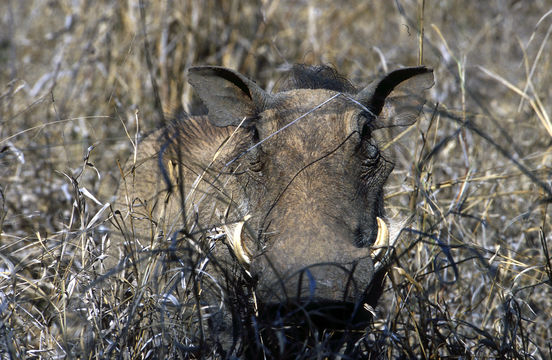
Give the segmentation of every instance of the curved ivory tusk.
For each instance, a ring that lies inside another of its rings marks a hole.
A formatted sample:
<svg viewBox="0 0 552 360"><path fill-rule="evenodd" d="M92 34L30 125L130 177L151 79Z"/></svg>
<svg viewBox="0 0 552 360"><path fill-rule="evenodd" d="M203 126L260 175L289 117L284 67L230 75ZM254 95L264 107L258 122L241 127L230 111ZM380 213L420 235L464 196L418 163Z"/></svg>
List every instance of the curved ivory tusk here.
<svg viewBox="0 0 552 360"><path fill-rule="evenodd" d="M389 248L389 231L387 225L384 220L379 217L376 217L378 228L378 234L375 242L372 246L372 256L374 260L379 260L383 253L385 249Z"/></svg>
<svg viewBox="0 0 552 360"><path fill-rule="evenodd" d="M241 234L246 221L252 217L250 215L246 215L243 220L231 226L224 226L226 235L229 239L230 245L240 264L248 271L250 266L251 260L251 253L242 239Z"/></svg>

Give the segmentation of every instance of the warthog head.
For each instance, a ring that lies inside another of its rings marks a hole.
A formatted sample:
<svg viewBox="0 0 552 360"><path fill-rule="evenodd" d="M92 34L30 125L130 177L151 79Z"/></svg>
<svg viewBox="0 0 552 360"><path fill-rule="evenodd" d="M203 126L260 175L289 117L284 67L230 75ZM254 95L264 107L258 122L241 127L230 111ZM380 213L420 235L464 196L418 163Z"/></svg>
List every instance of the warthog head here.
<svg viewBox="0 0 552 360"><path fill-rule="evenodd" d="M148 219L147 231L163 229L166 236L179 232L191 236L202 234L212 242L213 260L223 264L235 260L250 280L259 304L278 304L289 302L362 304L367 302L374 276L373 246L387 246L388 234L384 212L383 187L394 165L381 151L374 137L381 128L414 123L424 101L424 91L433 85L433 71L424 67L405 68L394 71L359 90L329 67L295 66L280 92L268 93L240 73L225 68L206 66L189 69L189 81L208 110L208 116L189 117L176 122L142 142L142 156L133 165L134 185L119 192L132 202L136 193L143 198L151 194L141 215L135 217L135 227L140 219ZM226 232L226 245L211 235L216 227ZM159 162L163 176L156 176L151 167Z"/></svg>

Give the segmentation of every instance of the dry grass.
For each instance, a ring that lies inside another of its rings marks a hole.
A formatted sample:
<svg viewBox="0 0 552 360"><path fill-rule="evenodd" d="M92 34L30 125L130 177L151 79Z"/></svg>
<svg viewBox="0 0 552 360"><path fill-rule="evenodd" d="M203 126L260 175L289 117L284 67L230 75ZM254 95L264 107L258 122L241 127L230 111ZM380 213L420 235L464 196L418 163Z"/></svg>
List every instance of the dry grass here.
<svg viewBox="0 0 552 360"><path fill-rule="evenodd" d="M0 2L0 236L0 353L3 358L166 358L209 357L213 352L197 348L205 334L193 333L195 298L187 293L179 302L191 306L169 311L166 318L154 311L162 301L151 292L138 292L131 284L98 282L102 247L106 239L111 196L120 173L118 163L123 163L132 149L130 138L162 126L166 114L196 103L184 73L193 64L214 64L235 68L271 90L283 69L294 62L331 64L358 84L388 69L421 62L435 68L436 84L423 117L397 143L396 166L387 189L389 213L398 217L415 214L398 252L398 259L365 344L380 350L382 358L548 358L552 356L552 271L548 247L552 244L550 216L552 157L552 96L551 5L545 1L520 2L490 1L434 2L412 1L241 1L191 0L147 2L142 15L138 1L7 1Z"/></svg>

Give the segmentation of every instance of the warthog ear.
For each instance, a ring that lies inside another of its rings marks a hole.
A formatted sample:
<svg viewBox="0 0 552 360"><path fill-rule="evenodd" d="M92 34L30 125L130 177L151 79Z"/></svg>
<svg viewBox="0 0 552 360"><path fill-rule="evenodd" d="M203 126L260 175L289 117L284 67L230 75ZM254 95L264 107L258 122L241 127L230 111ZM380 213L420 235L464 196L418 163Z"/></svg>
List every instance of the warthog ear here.
<svg viewBox="0 0 552 360"><path fill-rule="evenodd" d="M194 88L207 108L210 121L216 126L227 126L231 125L236 126L245 118L254 118L265 109L270 100L270 95L263 90L253 82L238 72L222 67L206 66L190 68L188 74L188 81Z"/></svg>
<svg viewBox="0 0 552 360"><path fill-rule="evenodd" d="M434 83L433 70L422 66L423 67L413 67L396 70L386 75L382 78L372 83L358 93L355 99L368 108L372 114L378 116L370 126L374 129L398 125L410 125L415 122L425 101L425 96L424 91L432 87Z"/></svg>

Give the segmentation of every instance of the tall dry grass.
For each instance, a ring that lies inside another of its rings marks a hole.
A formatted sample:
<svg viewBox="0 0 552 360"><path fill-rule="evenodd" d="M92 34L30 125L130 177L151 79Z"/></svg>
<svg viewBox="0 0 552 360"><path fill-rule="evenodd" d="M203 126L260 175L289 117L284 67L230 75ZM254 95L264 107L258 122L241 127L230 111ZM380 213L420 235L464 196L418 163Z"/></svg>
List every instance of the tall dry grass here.
<svg viewBox="0 0 552 360"><path fill-rule="evenodd" d="M102 248L109 236L109 203L120 175L119 167L131 153L137 137L159 127L178 109L192 110L198 105L186 80L186 68L196 64L224 65L241 71L270 91L281 74L292 62L331 64L358 84L364 84L377 74L404 65L427 64L435 69L436 83L422 118L396 141L396 166L387 188L388 215L400 218L414 214L387 283L385 297L377 308L374 326L366 333L365 346L379 350L381 358L548 358L552 356L552 269L550 264L551 138L551 54L552 4L546 1L465 1L461 2L413 1L196 1L192 0L147 2L141 7L139 1L0 1L0 178L0 353L3 358L187 358L214 356L216 349L200 349L201 334L192 333L195 313L187 308L170 312L172 317L158 318L163 302L123 282L101 281Z"/></svg>

